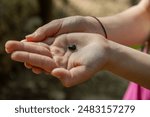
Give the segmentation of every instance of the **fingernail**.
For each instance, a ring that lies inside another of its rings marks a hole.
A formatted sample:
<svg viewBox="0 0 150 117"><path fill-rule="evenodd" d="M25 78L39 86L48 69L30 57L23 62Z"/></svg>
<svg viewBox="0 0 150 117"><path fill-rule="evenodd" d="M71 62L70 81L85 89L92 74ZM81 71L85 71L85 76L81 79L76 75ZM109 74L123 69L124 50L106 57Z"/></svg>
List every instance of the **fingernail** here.
<svg viewBox="0 0 150 117"><path fill-rule="evenodd" d="M54 73L52 73L50 74L59 79L61 79L61 76L58 75Z"/></svg>
<svg viewBox="0 0 150 117"><path fill-rule="evenodd" d="M28 40L24 39L19 42L28 42L26 41Z"/></svg>
<svg viewBox="0 0 150 117"><path fill-rule="evenodd" d="M10 49L7 45L7 42L5 45L5 49L6 53L10 54L8 53L10 53Z"/></svg>
<svg viewBox="0 0 150 117"><path fill-rule="evenodd" d="M26 41L32 41L32 39L34 35L32 34L25 36Z"/></svg>
<svg viewBox="0 0 150 117"><path fill-rule="evenodd" d="M5 49L6 53L10 54L8 53L10 53L6 47Z"/></svg>
<svg viewBox="0 0 150 117"><path fill-rule="evenodd" d="M37 34L33 33L32 34L26 35L25 38L30 38L35 36Z"/></svg>
<svg viewBox="0 0 150 117"><path fill-rule="evenodd" d="M32 34L28 34L30 35L26 35L25 38L27 38L31 37Z"/></svg>

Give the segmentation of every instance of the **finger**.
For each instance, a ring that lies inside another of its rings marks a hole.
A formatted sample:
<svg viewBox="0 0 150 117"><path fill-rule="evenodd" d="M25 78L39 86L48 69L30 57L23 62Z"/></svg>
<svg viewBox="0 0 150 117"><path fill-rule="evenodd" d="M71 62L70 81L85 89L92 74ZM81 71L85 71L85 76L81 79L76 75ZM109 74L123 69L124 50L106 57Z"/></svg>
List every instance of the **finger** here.
<svg viewBox="0 0 150 117"><path fill-rule="evenodd" d="M85 18L81 16L74 16L72 17L73 16L64 18L61 28L57 34L55 35L57 36L63 34L71 33L78 32L84 32L86 30L85 27L86 23L84 22Z"/></svg>
<svg viewBox="0 0 150 117"><path fill-rule="evenodd" d="M52 71L51 74L56 77L61 81L64 86L68 87L73 86L77 84L81 83L89 78L90 74L86 72L88 71L86 70L85 66L77 66L79 67L72 68L70 71L66 69L62 68L57 68Z"/></svg>
<svg viewBox="0 0 150 117"><path fill-rule="evenodd" d="M33 66L32 65L28 63L24 63L25 67L29 69L33 69L31 70L36 74L40 74L43 70L40 68Z"/></svg>
<svg viewBox="0 0 150 117"><path fill-rule="evenodd" d="M56 19L58 20L53 20L53 21L39 28L33 33L29 35L26 36L27 41L37 41L35 42L39 41L43 41L45 38L54 36L57 32L59 32L60 29L62 24L62 19Z"/></svg>
<svg viewBox="0 0 150 117"><path fill-rule="evenodd" d="M33 73L38 74L42 73L42 69L36 68L38 67L33 67L32 70Z"/></svg>
<svg viewBox="0 0 150 117"><path fill-rule="evenodd" d="M69 71L63 68L57 68L53 70L52 70L51 74L60 80L65 87L69 87L71 84L69 81L69 79L72 79L71 74ZM68 80L67 81L67 79L68 79Z"/></svg>
<svg viewBox="0 0 150 117"><path fill-rule="evenodd" d="M28 40L24 39L19 42L28 42L26 41Z"/></svg>
<svg viewBox="0 0 150 117"><path fill-rule="evenodd" d="M48 72L51 72L52 69L56 68L56 65L54 61L49 57L33 53L26 52L22 51L17 51L13 52L11 56L12 60L14 60L20 62L25 62L30 64L36 67L38 67Z"/></svg>
<svg viewBox="0 0 150 117"><path fill-rule="evenodd" d="M42 42L42 43L50 45L54 42L55 38L56 37L49 37L43 41Z"/></svg>
<svg viewBox="0 0 150 117"><path fill-rule="evenodd" d="M28 63L24 63L24 66L29 69L31 69L33 66L32 65Z"/></svg>
<svg viewBox="0 0 150 117"><path fill-rule="evenodd" d="M11 53L15 51L26 51L31 53L35 53L51 57L50 51L51 50L47 48L49 47L45 47L46 45L44 47L44 43L42 44L38 44L34 43L34 44L29 42L25 42L13 41L8 41L5 45L6 51L7 53Z"/></svg>

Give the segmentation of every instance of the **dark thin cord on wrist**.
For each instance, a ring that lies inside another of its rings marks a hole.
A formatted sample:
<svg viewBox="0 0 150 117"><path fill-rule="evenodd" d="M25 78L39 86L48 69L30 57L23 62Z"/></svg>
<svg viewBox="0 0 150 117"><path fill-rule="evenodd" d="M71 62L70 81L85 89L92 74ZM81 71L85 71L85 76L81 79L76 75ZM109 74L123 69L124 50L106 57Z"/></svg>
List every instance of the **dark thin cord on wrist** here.
<svg viewBox="0 0 150 117"><path fill-rule="evenodd" d="M101 27L102 27L104 34L105 38L108 39L107 33L105 28L101 21L96 17L94 16L90 16L97 20Z"/></svg>

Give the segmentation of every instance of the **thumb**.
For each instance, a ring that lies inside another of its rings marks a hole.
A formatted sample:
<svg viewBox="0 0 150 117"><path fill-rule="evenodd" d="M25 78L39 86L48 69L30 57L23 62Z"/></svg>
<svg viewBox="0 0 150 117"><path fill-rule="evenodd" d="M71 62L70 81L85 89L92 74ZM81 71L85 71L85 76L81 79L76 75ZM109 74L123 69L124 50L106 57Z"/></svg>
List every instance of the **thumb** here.
<svg viewBox="0 0 150 117"><path fill-rule="evenodd" d="M65 87L70 87L71 85L69 78L70 79L71 79L71 75L69 71L63 68L55 68L51 73L51 74L59 79Z"/></svg>
<svg viewBox="0 0 150 117"><path fill-rule="evenodd" d="M69 70L68 70L64 68L57 68L53 69L53 72L52 70L51 74L59 79L65 87L70 87L81 83L87 80L88 80L91 75L91 73L86 71L86 67L84 66L79 66L74 68L73 68Z"/></svg>
<svg viewBox="0 0 150 117"><path fill-rule="evenodd" d="M59 80L64 81L64 79L72 77L71 76L71 75L69 71L67 69L63 68L56 68L52 70L51 74L59 79Z"/></svg>
<svg viewBox="0 0 150 117"><path fill-rule="evenodd" d="M43 41L45 38L54 36L55 35L58 33L61 27L62 23L62 19L56 19L58 20L54 20L49 23L44 25L44 26L38 28L35 32L31 34L26 36L27 41L33 41L34 42Z"/></svg>

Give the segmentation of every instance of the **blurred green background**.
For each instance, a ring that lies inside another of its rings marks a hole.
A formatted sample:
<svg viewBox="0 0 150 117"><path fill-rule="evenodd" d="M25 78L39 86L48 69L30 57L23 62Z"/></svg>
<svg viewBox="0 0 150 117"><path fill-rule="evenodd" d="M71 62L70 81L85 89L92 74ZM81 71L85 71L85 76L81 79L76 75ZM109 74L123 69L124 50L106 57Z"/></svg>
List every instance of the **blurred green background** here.
<svg viewBox="0 0 150 117"><path fill-rule="evenodd" d="M37 28L42 25L54 19L68 16L77 15L84 15L103 16L112 15L116 13L120 12L135 4L136 4L137 0L0 0L0 99L121 99L126 89L128 82L119 77L114 75L107 72L101 72L97 74L90 80L80 85L71 88L67 88L63 87L59 81L55 78L44 74L38 75L33 74L30 70L26 69L22 63L18 63L11 60L9 55L6 54L4 48L5 42L12 39L15 40L21 40L28 34L33 32Z"/></svg>

